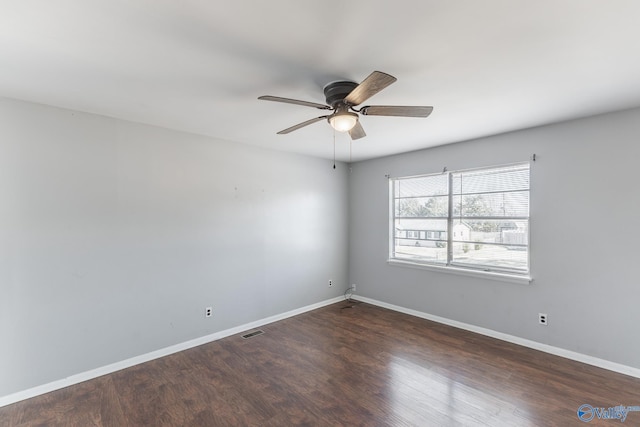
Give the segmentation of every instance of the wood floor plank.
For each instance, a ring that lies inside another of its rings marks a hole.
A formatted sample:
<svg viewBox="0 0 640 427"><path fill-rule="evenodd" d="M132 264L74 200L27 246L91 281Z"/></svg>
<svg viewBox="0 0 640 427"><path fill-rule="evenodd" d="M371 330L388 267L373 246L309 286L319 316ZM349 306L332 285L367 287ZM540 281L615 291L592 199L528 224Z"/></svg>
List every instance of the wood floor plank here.
<svg viewBox="0 0 640 427"><path fill-rule="evenodd" d="M0 426L88 426L125 425L126 422L110 377L105 376L35 398L12 405L7 408L15 407L12 415L5 418L3 412L4 408L0 408ZM77 410L79 402L82 410Z"/></svg>
<svg viewBox="0 0 640 427"><path fill-rule="evenodd" d="M262 334L250 339L233 336L15 404L0 408L0 427L56 426L291 426L553 426L584 425L577 417L577 408L585 403L600 407L640 405L640 380L466 331L362 303L339 303L264 326ZM640 411L628 414L626 425L640 425Z"/></svg>

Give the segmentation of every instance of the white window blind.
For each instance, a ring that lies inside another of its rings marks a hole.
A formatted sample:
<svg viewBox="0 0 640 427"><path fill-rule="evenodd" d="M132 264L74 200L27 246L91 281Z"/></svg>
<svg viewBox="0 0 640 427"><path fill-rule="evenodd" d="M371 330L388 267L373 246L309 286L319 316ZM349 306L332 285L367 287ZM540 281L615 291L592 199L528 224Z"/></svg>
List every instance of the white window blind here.
<svg viewBox="0 0 640 427"><path fill-rule="evenodd" d="M390 258L420 263L519 274L529 274L529 163L496 167L413 177L395 178L391 180L391 194L392 209Z"/></svg>

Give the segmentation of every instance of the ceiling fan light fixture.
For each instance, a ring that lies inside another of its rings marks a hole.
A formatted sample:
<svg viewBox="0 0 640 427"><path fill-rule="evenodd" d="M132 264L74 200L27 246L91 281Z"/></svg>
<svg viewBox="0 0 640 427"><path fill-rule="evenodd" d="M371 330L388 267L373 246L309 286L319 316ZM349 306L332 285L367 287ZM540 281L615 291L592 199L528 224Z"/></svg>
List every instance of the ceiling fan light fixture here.
<svg viewBox="0 0 640 427"><path fill-rule="evenodd" d="M355 110L354 106L359 106L365 101L396 81L395 77L379 71L374 71L359 84L351 81L335 81L326 85L323 90L326 100L326 105L313 102L267 95L261 96L257 99L305 106L323 110L332 110L332 113L307 120L278 132L278 134L287 134L322 120L326 119L335 130L342 132L348 132L352 140L363 138L367 135L359 121L359 115L403 117L420 117L425 118L431 114L433 107L425 106L388 106L381 105L365 106Z"/></svg>
<svg viewBox="0 0 640 427"><path fill-rule="evenodd" d="M328 120L332 127L336 130L340 132L346 132L352 129L356 124L358 120L358 115L352 112L342 111L344 112L339 112L329 117Z"/></svg>

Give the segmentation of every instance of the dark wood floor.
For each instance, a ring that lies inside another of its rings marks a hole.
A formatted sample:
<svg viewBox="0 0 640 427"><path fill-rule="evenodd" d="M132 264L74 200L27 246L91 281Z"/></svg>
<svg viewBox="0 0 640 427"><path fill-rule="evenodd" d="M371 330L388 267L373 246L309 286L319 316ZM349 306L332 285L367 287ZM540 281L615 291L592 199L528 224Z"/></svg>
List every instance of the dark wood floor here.
<svg viewBox="0 0 640 427"><path fill-rule="evenodd" d="M344 426L559 426L586 425L577 418L577 407L586 403L599 407L640 405L640 380L497 340L366 304L345 308L346 303L339 303L263 327L264 334L245 340L237 336L227 338L9 406L0 409L0 426L287 426L291 425ZM630 412L624 425L640 425L640 412ZM596 420L587 425L618 425L618 420Z"/></svg>

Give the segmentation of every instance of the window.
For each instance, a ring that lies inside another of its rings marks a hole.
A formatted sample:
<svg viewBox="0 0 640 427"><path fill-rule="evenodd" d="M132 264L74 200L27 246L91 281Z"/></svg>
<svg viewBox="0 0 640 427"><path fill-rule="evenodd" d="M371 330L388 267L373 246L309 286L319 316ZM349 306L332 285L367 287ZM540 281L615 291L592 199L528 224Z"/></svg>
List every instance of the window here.
<svg viewBox="0 0 640 427"><path fill-rule="evenodd" d="M419 264L523 275L529 275L529 163L498 167L450 172L413 177L391 178L391 228L390 259Z"/></svg>

